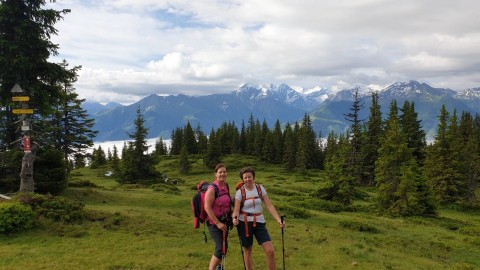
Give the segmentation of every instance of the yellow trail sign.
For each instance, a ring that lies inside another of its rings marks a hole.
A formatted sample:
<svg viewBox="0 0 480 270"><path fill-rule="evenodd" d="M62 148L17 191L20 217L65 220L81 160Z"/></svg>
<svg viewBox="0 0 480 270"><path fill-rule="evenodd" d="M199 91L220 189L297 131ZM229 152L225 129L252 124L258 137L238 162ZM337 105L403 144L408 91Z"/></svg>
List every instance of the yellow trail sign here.
<svg viewBox="0 0 480 270"><path fill-rule="evenodd" d="M12 101L29 101L30 97L29 99L29 96L14 96L13 98L12 96Z"/></svg>
<svg viewBox="0 0 480 270"><path fill-rule="evenodd" d="M33 114L33 109L13 109L12 112L14 114Z"/></svg>

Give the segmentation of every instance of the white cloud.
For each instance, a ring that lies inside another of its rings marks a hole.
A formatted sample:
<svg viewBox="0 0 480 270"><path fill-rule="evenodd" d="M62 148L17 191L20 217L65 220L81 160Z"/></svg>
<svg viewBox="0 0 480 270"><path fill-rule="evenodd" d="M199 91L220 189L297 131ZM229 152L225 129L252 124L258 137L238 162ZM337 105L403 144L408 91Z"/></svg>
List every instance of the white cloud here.
<svg viewBox="0 0 480 270"><path fill-rule="evenodd" d="M469 0L449 1L445 0L405 1L381 0L355 1L303 0L299 1L277 0L204 0L200 1L182 0L161 1L155 0L115 0L103 1L71 0L47 4L54 9L70 8L72 12L56 25L59 35L52 40L60 45L58 60L65 58L70 64L83 66L76 87L81 97L104 102L113 101L128 103L150 94L174 94L179 93L200 95L234 90L243 83L285 83L310 88L317 85L337 89L359 85L387 84L402 80L417 80L437 86L457 89L480 86L480 28L480 16L476 15L480 2Z"/></svg>

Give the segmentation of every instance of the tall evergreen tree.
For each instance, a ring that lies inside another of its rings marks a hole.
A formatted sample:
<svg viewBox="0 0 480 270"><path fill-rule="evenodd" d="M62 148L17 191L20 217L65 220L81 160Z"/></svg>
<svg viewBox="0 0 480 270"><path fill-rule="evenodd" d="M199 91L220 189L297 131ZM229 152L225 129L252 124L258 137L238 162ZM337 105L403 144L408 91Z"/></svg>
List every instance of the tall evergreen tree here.
<svg viewBox="0 0 480 270"><path fill-rule="evenodd" d="M79 99L77 94L73 85L77 80L77 72L81 67L75 67L70 70L71 77L67 78L63 81L63 89L61 94L55 111L49 119L45 123L50 123L46 129L39 131L52 135L50 137L56 149L61 149L65 162L74 156L82 155L85 156L87 150L93 146L93 139L98 132L93 130L94 123L94 119L89 118L86 110L81 107L81 104L85 102L85 99ZM68 64L64 59L62 66L67 70Z"/></svg>
<svg viewBox="0 0 480 270"><path fill-rule="evenodd" d="M192 127L189 122L187 122L184 129L182 141L182 148L185 143L185 146L188 154L197 154L198 152L197 143L194 131Z"/></svg>
<svg viewBox="0 0 480 270"><path fill-rule="evenodd" d="M203 154L205 154L207 150L208 143L208 139L204 132L202 130L200 124L198 124L195 130L195 137L196 137L198 153Z"/></svg>
<svg viewBox="0 0 480 270"><path fill-rule="evenodd" d="M279 164L282 162L283 150L283 136L280 121L277 119L275 123L274 128L272 135L273 149L273 158L271 161L274 163Z"/></svg>
<svg viewBox="0 0 480 270"><path fill-rule="evenodd" d="M59 82L68 76L68 72L59 65L49 62L49 58L58 54L58 46L49 39L58 32L54 26L69 10L58 11L51 9L42 9L47 2L43 0L27 0L23 1L13 0L2 0L0 8L0 107L7 108L0 111L0 145L4 148L13 149L20 145L15 143L21 136L18 124L20 116L12 114L11 90L17 83L23 90L22 95L28 96L30 100L27 106L33 109L36 114L44 116L53 110L51 102L57 100L60 93ZM32 151L26 151L22 160L22 167L20 175L20 192L34 192L35 188L33 167L36 156L36 145L32 144ZM35 140L33 130L29 129L25 134L25 139ZM23 121L30 122L30 115L26 114L22 116Z"/></svg>
<svg viewBox="0 0 480 270"><path fill-rule="evenodd" d="M351 172L351 168L349 165L349 161L351 150L351 146L348 140L348 134L339 136L337 140L332 132L329 136L329 141L327 145L328 151L328 155L326 156L325 169L325 173L326 185L323 187L318 189L315 195L323 199L324 199L338 202L345 206L350 205L355 194L355 179Z"/></svg>
<svg viewBox="0 0 480 270"><path fill-rule="evenodd" d="M362 165L362 175L361 184L363 185L370 186L374 185L375 171L375 163L378 158L378 149L380 146L380 139L383 133L382 117L381 108L378 99L378 93L374 92L371 96L372 102L370 108L370 112L368 120L366 124L366 128L364 136L364 145L362 148L362 158L363 156Z"/></svg>
<svg viewBox="0 0 480 270"><path fill-rule="evenodd" d="M413 150L413 154L421 166L423 165L425 158L426 134L423 130L421 126L421 120L418 120L418 116L415 110L414 102L405 101L403 106L401 110L402 114L400 117L400 125L402 130L407 137L407 146Z"/></svg>
<svg viewBox="0 0 480 270"><path fill-rule="evenodd" d="M378 186L378 205L381 210L389 214L398 216L421 215L433 214L434 205L429 194L425 179L421 170L412 152L414 152L408 146L406 134L401 130L398 117L395 109L391 109L389 117L387 121L387 128L379 149L379 156L377 162L375 179Z"/></svg>
<svg viewBox="0 0 480 270"><path fill-rule="evenodd" d="M362 176L362 156L361 158L362 151L361 147L363 142L362 141L362 132L361 128L363 120L359 118L359 114L363 106L359 98L358 93L358 87L354 93L354 100L350 109L350 113L344 114L346 121L350 122L350 129L349 133L350 135L349 142L351 146L351 149L348 160L348 165L351 176L355 179L355 183L358 184L361 182Z"/></svg>
<svg viewBox="0 0 480 270"><path fill-rule="evenodd" d="M189 158L189 154L187 149L187 145L185 144L184 144L180 152L179 165L179 169L181 173L185 174L189 172L191 168L191 165L188 158Z"/></svg>
<svg viewBox="0 0 480 270"><path fill-rule="evenodd" d="M283 163L287 169L292 170L295 168L296 160L297 147L297 143L295 135L290 123L287 123L283 134L284 145L283 146Z"/></svg>
<svg viewBox="0 0 480 270"><path fill-rule="evenodd" d="M452 151L451 140L454 135L453 129L456 129L456 123L450 124L451 120L456 119L456 117L451 117L444 104L441 108L439 118L439 123L437 127L437 135L435 136L433 144L427 148L427 155L425 163L425 171L431 186L437 198L441 202L454 202L457 198L458 190L454 180L457 178L457 171L452 164L456 163Z"/></svg>
<svg viewBox="0 0 480 270"><path fill-rule="evenodd" d="M148 146L146 141L146 137L148 133L148 128L145 127L145 121L140 109L138 106L136 113L136 117L133 124L134 124L135 128L134 132L128 134L133 141L128 143L128 147L124 157L122 157L123 161L123 165L121 177L121 181L125 183L131 183L148 182L154 180L159 176L154 167L154 162L152 156L148 154Z"/></svg>
<svg viewBox="0 0 480 270"><path fill-rule="evenodd" d="M221 153L220 149L218 145L218 141L216 133L212 127L210 134L208 142L207 151L203 159L204 165L208 167L213 169L216 165L216 164L220 163L221 159Z"/></svg>

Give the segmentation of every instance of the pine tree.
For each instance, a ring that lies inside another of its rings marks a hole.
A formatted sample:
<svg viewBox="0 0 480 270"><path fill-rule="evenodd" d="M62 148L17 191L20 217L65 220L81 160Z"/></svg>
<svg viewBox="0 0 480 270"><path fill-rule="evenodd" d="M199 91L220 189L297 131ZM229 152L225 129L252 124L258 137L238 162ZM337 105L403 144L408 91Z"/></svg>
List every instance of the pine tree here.
<svg viewBox="0 0 480 270"><path fill-rule="evenodd" d="M210 134L208 142L207 151L203 159L204 165L208 167L213 169L216 165L216 164L220 163L221 159L221 153L218 144L217 136L216 133L212 127Z"/></svg>
<svg viewBox="0 0 480 270"><path fill-rule="evenodd" d="M406 134L407 138L407 146L413 150L413 154L421 166L423 165L425 158L426 135L421 126L421 120L418 120L418 116L415 110L414 102L411 103L406 100L402 109L401 110L402 114L400 117L400 124L402 131Z"/></svg>
<svg viewBox="0 0 480 270"><path fill-rule="evenodd" d="M43 0L28 0L22 1L6 0L1 2L0 15L0 106L6 109L0 111L0 144L2 148L14 149L20 145L16 141L22 138L21 129L17 126L21 116L12 114L11 90L17 83L23 90L22 95L29 97L28 107L34 109L34 113L44 117L54 110L52 102L58 99L60 92L59 84L69 73L59 65L49 62L49 58L57 54L58 46L50 41L51 35L56 35L57 31L54 26L69 10L58 11L51 9L42 9L47 2ZM33 142L31 151L25 152L20 175L20 192L35 192L34 172L33 168L37 150L35 134L32 129L24 132L24 136ZM31 116L25 113L22 120L30 124Z"/></svg>
<svg viewBox="0 0 480 270"><path fill-rule="evenodd" d="M362 168L363 172L362 175L361 184L366 186L370 186L374 185L375 171L375 163L378 158L378 149L380 146L380 139L383 133L382 117L381 108L378 101L378 93L374 93L371 95L372 101L370 108L370 114L366 125L366 129L364 137L364 147L362 147Z"/></svg>
<svg viewBox="0 0 480 270"><path fill-rule="evenodd" d="M439 123L437 129L437 135L435 136L433 144L427 148L427 155L425 163L425 171L431 186L437 198L440 202L454 202L457 198L458 191L454 180L457 178L457 171L452 164L456 163L452 150L451 140L453 135L458 133L454 131L456 128L456 116L451 117L444 104L440 110ZM454 123L449 123L454 119Z"/></svg>
<svg viewBox="0 0 480 270"><path fill-rule="evenodd" d="M202 130L200 124L198 124L195 130L195 137L196 137L198 153L203 154L205 154L207 150L208 140L207 136L205 134Z"/></svg>
<svg viewBox="0 0 480 270"><path fill-rule="evenodd" d="M354 94L354 100L350 109L350 113L344 115L346 120L350 122L350 126L349 135L350 133L349 141L351 148L347 164L352 177L354 178L356 183L359 184L362 178L362 159L361 155L362 151L362 134L361 125L362 121L359 117L360 110L364 107L360 100L358 94L358 87Z"/></svg>
<svg viewBox="0 0 480 270"><path fill-rule="evenodd" d="M408 147L407 137L405 133L401 130L397 113L396 102L392 102L386 130L379 149L379 156L376 164L375 177L378 187L378 206L381 211L396 216L423 215L432 214L434 207L428 188L426 181L414 155L412 149Z"/></svg>
<svg viewBox="0 0 480 270"><path fill-rule="evenodd" d="M282 162L283 150L283 136L280 121L277 119L275 123L274 128L272 135L273 151L273 158L271 161L274 163L279 164Z"/></svg>
<svg viewBox="0 0 480 270"><path fill-rule="evenodd" d="M56 149L61 149L65 161L67 162L71 157L81 155L85 156L88 149L93 146L93 139L98 132L93 130L94 123L94 119L88 118L88 112L80 106L84 103L86 99L79 99L77 94L73 85L77 80L77 72L81 68L77 66L69 70L71 75L63 81L62 85L63 89L54 113L44 123L43 128L39 130L39 133L44 133L43 137L46 137ZM67 70L68 64L64 59L61 66Z"/></svg>
<svg viewBox="0 0 480 270"><path fill-rule="evenodd" d="M351 146L349 143L347 138L349 135L344 136L342 135L338 137L338 141L333 137L335 137L332 132L329 136L329 141L327 145L328 151L325 164L325 175L326 183L324 187L318 189L315 195L323 199L339 202L346 207L351 204L356 192L354 187L355 185L355 179L351 173L351 169L348 164L351 150Z"/></svg>
<svg viewBox="0 0 480 270"><path fill-rule="evenodd" d="M143 115L141 114L140 107L138 107L136 113L136 117L134 121L135 131L128 134L133 141L128 143L127 151L125 151L125 156L122 156L123 162L123 166L120 181L126 183L135 183L152 181L159 177L159 173L155 171L153 157L147 154L148 150L148 146L146 141L146 137L148 133L148 128L145 127L145 121Z"/></svg>
<svg viewBox="0 0 480 270"><path fill-rule="evenodd" d="M284 145L283 146L283 163L287 169L292 170L295 168L296 160L297 147L297 143L295 135L290 123L287 123L283 134Z"/></svg>
<svg viewBox="0 0 480 270"><path fill-rule="evenodd" d="M182 141L182 148L184 144L185 145L187 153L190 154L197 154L198 152L197 143L193 129L188 121L184 129Z"/></svg>
<svg viewBox="0 0 480 270"><path fill-rule="evenodd" d="M187 145L185 144L184 144L180 152L179 167L180 172L184 174L188 173L190 171L191 167L191 165L188 158L189 158L189 154L187 149Z"/></svg>

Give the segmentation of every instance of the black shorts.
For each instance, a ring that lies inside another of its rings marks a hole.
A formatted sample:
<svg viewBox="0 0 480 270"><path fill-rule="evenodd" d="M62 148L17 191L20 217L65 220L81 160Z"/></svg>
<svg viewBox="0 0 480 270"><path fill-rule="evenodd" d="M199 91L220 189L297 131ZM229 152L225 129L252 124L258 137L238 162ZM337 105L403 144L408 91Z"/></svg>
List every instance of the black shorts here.
<svg viewBox="0 0 480 270"><path fill-rule="evenodd" d="M215 243L215 247L214 254L215 257L221 260L222 258L223 252L227 253L228 249L228 230L225 234L225 238L224 240L224 235L222 230L218 229L217 225L212 225L208 223L208 229L212 238ZM225 240L225 251L223 248L223 244Z"/></svg>
<svg viewBox="0 0 480 270"><path fill-rule="evenodd" d="M256 227L253 227L253 222L248 222L248 227L249 237L246 236L245 229L245 222L243 221L239 221L237 228L238 235L240 236L242 246L247 247L249 247L253 245L253 236L255 236L255 240L256 238L258 244L260 245L266 242L271 241L268 231L266 227L266 223L264 223L256 222Z"/></svg>

